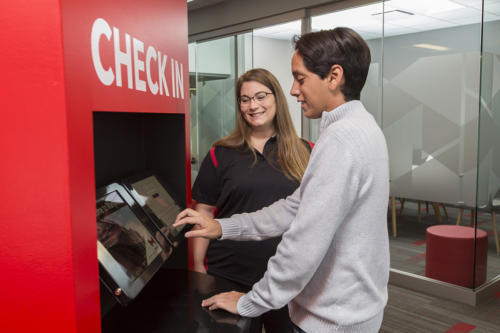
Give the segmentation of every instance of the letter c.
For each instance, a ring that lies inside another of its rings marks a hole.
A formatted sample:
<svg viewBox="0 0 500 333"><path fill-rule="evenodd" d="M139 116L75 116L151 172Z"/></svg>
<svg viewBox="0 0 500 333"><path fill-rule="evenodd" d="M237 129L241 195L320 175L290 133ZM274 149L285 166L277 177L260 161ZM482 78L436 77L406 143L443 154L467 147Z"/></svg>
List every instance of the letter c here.
<svg viewBox="0 0 500 333"><path fill-rule="evenodd" d="M101 35L105 35L108 41L111 39L112 33L111 29L107 22L103 18L99 18L94 21L92 26L91 37L91 48L93 64L98 77L103 84L107 86L111 85L114 80L114 74L111 68L104 70L100 57L99 46L99 42Z"/></svg>

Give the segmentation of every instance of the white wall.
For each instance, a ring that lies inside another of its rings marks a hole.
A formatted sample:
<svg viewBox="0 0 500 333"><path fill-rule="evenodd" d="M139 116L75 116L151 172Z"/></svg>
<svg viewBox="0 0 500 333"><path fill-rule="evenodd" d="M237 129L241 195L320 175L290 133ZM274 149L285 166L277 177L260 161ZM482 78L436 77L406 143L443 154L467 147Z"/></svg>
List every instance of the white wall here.
<svg viewBox="0 0 500 333"><path fill-rule="evenodd" d="M198 43L196 51L198 55L196 63L196 70L201 73L230 74L234 73L234 53L230 51L234 48L234 41L232 36L227 38L223 38L206 42ZM190 71L194 71L190 67Z"/></svg>
<svg viewBox="0 0 500 333"><path fill-rule="evenodd" d="M300 108L300 104L296 102L296 98L291 96L289 93L293 82L293 77L291 73L291 60L294 50L292 42L290 41L254 36L253 43L253 68L264 68L270 71L276 76L280 83L286 96L293 122L298 135L300 136L301 130L301 118L302 112Z"/></svg>

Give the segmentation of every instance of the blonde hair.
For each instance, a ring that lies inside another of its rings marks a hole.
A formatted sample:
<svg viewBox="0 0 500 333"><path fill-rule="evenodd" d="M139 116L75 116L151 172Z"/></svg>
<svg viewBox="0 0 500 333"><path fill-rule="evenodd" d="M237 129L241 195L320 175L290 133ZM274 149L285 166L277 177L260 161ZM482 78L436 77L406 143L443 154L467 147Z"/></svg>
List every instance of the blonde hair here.
<svg viewBox="0 0 500 333"><path fill-rule="evenodd" d="M262 84L271 90L275 98L276 112L273 122L277 136L277 140L279 163L281 169L287 178L300 182L306 169L310 154L305 144L297 134L293 125L284 93L278 81L274 75L265 69L258 68L250 70L245 73L238 78L235 91L238 101L243 83L253 81ZM246 148L250 149L256 158L255 148L251 144L250 137L252 132L252 128L245 120L241 112L238 112L236 125L232 132L227 136L216 141L215 145L220 146L234 148Z"/></svg>

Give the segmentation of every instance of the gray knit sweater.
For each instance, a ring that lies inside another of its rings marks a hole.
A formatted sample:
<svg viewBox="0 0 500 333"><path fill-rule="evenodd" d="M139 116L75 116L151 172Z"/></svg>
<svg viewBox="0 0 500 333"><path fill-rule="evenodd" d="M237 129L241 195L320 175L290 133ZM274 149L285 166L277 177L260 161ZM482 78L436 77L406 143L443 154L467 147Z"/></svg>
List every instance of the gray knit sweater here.
<svg viewBox="0 0 500 333"><path fill-rule="evenodd" d="M384 136L373 117L367 112L360 101L350 101L329 112L323 112L319 138L312 152L309 163L300 186L292 195L256 212L248 214L239 214L227 219L219 219L223 232L222 239L245 240L259 240L284 235L275 255L269 260L266 274L238 303L238 311L241 316L255 317L271 309L280 308L288 303L292 322L307 332L378 332L387 300L387 285L389 273L389 255L387 221L387 208L389 193L388 155Z"/></svg>

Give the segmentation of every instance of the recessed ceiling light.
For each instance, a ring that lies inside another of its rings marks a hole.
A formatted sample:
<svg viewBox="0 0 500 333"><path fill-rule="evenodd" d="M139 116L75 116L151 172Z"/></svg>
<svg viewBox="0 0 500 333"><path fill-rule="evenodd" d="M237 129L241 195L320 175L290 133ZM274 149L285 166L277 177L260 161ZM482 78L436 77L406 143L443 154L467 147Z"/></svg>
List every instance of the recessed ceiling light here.
<svg viewBox="0 0 500 333"><path fill-rule="evenodd" d="M385 8L395 8L420 14L436 14L451 11L458 9L464 8L464 6L460 4L453 1L445 0L420 0L416 1L412 0L393 0L385 2ZM470 0L467 1L470 2Z"/></svg>
<svg viewBox="0 0 500 333"><path fill-rule="evenodd" d="M450 49L447 47L437 45L422 43L420 44L415 44L412 46L416 47L428 49L439 51L446 51Z"/></svg>
<svg viewBox="0 0 500 333"><path fill-rule="evenodd" d="M392 13L399 14L414 15L414 13L397 9L396 10L392 10L381 12L376 13L372 14L372 16L381 15L384 13L387 15L387 14Z"/></svg>

